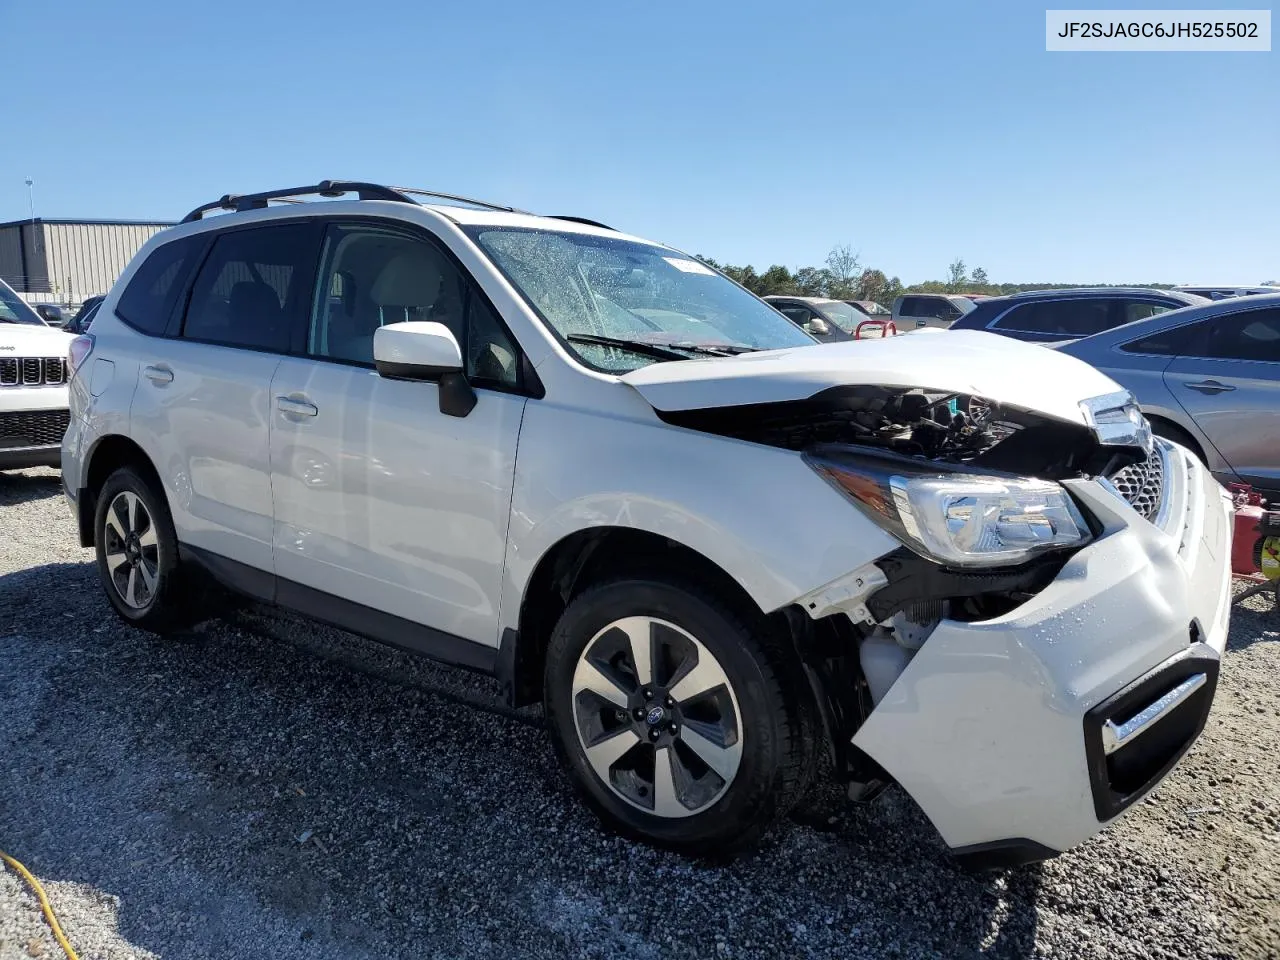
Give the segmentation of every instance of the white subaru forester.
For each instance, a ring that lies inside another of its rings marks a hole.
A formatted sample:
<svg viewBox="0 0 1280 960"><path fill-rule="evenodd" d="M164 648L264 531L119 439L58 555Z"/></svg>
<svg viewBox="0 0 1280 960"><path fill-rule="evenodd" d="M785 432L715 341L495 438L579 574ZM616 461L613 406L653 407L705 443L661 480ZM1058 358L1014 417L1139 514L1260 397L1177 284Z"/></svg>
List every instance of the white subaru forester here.
<svg viewBox="0 0 1280 960"><path fill-rule="evenodd" d="M145 245L71 349L71 420L62 451L64 485L113 607L128 623L162 632L207 615L211 583L432 657L498 676L515 704L542 702L557 750L586 801L616 830L687 852L726 852L750 842L797 800L824 752L858 798L894 780L918 802L954 853L973 865L1011 864L1049 857L1087 838L1159 782L1202 730L1214 693L1229 611L1230 502L1205 469L1180 447L1155 439L1129 396L1103 374L1064 354L982 332L923 331L886 339L820 345L763 302L689 255L578 218L542 217L449 196L339 181L211 202Z"/></svg>

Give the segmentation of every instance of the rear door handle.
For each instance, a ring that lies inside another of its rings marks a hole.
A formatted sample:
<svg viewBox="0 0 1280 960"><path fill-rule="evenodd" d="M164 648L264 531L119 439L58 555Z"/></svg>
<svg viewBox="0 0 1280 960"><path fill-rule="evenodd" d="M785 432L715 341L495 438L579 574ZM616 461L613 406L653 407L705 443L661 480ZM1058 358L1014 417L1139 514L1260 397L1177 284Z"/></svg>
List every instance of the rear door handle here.
<svg viewBox="0 0 1280 960"><path fill-rule="evenodd" d="M314 417L318 415L318 407L310 402L279 395L276 399L277 407L281 412L289 416L300 417Z"/></svg>
<svg viewBox="0 0 1280 960"><path fill-rule="evenodd" d="M1214 394L1236 390L1234 386L1210 379L1199 382L1189 382L1185 384L1186 387L1206 394Z"/></svg>
<svg viewBox="0 0 1280 960"><path fill-rule="evenodd" d="M174 379L174 375L172 370L166 366L160 365L152 365L144 368L143 373L149 380L156 384L164 384L171 383Z"/></svg>

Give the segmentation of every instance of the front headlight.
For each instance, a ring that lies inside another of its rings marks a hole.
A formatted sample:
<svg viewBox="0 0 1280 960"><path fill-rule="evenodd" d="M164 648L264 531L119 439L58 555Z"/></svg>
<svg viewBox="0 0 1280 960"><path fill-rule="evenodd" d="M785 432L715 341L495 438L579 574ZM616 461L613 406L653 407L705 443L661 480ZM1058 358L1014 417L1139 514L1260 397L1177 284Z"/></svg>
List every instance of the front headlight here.
<svg viewBox="0 0 1280 960"><path fill-rule="evenodd" d="M1083 544L1090 538L1088 527L1075 503L1060 484L1037 479L987 476L967 473L924 472L929 465L901 458L844 456L837 454L805 456L808 463L854 502L861 510L916 552L951 566L1000 566L1017 564L1042 551Z"/></svg>

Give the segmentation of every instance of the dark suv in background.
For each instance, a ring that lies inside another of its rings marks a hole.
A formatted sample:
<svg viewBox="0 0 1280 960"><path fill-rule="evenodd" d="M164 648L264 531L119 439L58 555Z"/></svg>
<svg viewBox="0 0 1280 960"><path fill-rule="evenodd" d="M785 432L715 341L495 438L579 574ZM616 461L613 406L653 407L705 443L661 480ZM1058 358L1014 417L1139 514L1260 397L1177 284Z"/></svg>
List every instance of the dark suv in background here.
<svg viewBox="0 0 1280 960"><path fill-rule="evenodd" d="M1026 341L1048 342L1078 339L1170 310L1207 302L1203 297L1171 290L1108 287L1031 291L978 301L973 310L954 321L952 329L980 329Z"/></svg>

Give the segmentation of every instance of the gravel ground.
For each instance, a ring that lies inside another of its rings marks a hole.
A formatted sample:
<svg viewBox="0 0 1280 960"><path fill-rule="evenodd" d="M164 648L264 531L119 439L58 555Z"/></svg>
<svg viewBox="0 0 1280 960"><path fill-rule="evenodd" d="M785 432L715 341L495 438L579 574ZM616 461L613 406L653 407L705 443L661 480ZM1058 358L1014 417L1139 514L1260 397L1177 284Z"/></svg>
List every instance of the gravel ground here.
<svg viewBox="0 0 1280 960"><path fill-rule="evenodd" d="M79 550L54 471L0 474L0 846L42 879L73 944L88 958L339 957L913 957L1227 958L1280 956L1280 613L1259 597L1236 613L1217 703L1204 736L1166 783L1108 833L1047 864L989 876L966 876L948 860L935 833L905 794L893 788L869 806L851 806L825 788L753 855L726 866L695 863L606 835L569 794L536 712L507 710L491 681L433 666L348 635L256 608L232 613L175 643L130 630L109 614L87 551ZM0 958L60 956L29 892L11 873L0 870Z"/></svg>

